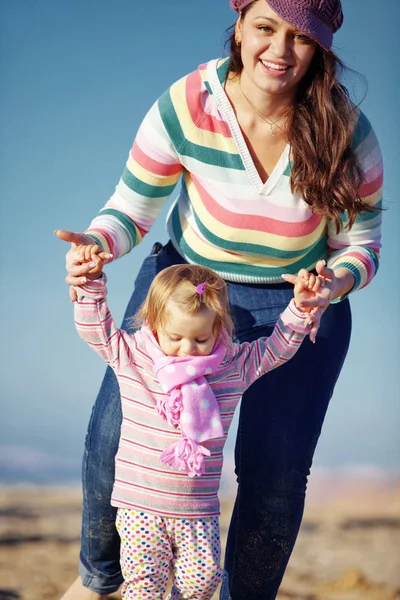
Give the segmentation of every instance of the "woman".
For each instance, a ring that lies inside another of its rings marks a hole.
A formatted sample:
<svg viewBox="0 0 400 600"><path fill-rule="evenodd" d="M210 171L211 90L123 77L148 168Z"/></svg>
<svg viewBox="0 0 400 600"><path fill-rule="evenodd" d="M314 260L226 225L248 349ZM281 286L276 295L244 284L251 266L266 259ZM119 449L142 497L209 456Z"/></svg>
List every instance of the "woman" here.
<svg viewBox="0 0 400 600"><path fill-rule="evenodd" d="M79 263L74 244L93 244L93 239L116 258L131 250L149 230L160 208L182 175L182 189L169 214L167 224L171 241L163 248L156 244L140 272L124 319L132 319L157 272L170 265L187 261L211 267L227 280L237 341L251 340L270 332L292 293L290 284L282 282L282 275L314 268L328 280L315 301L308 302L321 320L316 345L305 341L294 360L252 386L243 397L235 453L238 491L227 543L222 600L275 599L301 523L308 474L324 417L349 346L351 323L348 293L368 284L377 271L380 242L380 214L382 166L378 143L366 117L350 103L347 93L338 80L339 59L330 51L333 35L343 22L340 0L230 0L239 15L231 38L230 59L213 60L173 85L148 112L137 135L125 171L112 197L85 234L57 231L59 238L74 243L67 255L68 284L81 284L94 265ZM117 589L122 580L118 560L118 541L110 499L121 416L118 389L112 373L108 370L93 410L86 442L83 473L84 493L80 576L64 598L99 598ZM311 365L314 391L301 384Z"/></svg>

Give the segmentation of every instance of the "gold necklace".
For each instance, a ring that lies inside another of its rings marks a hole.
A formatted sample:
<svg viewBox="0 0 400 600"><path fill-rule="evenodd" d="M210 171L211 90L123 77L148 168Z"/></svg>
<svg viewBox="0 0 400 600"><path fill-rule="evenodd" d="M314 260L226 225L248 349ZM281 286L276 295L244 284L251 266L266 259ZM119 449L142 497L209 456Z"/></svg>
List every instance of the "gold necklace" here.
<svg viewBox="0 0 400 600"><path fill-rule="evenodd" d="M253 109L262 119L262 120L268 124L270 128L271 134L273 136L275 135L275 131L277 127L282 131L285 130L278 124L281 120L287 116L291 109L291 107L288 107L281 116L277 120L273 121L269 119L254 105L243 91L241 83L241 78L239 84L242 94L248 103Z"/></svg>

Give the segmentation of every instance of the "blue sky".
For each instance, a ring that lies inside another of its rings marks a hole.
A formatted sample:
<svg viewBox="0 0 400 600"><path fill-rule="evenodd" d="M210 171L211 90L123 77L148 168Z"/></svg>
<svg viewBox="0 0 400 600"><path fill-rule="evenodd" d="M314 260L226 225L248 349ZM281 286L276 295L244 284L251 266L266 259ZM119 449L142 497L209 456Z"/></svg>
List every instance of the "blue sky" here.
<svg viewBox="0 0 400 600"><path fill-rule="evenodd" d="M138 3L131 0L68 0L41 0L34 2L15 0L0 5L0 65L2 88L0 97L1 171L0 269L2 324L1 397L0 466L18 474L21 466L63 470L78 477L86 424L104 370L102 362L81 343L73 327L72 312L64 279L64 257L67 246L53 236L53 228L83 230L114 190L139 123L150 106L171 83L209 59L222 55L226 28L235 21L228 0L183 1ZM349 66L364 74L368 82L368 94L362 105L380 140L385 163L384 244L380 273L370 287L352 297L354 325L351 349L325 423L315 462L319 465L371 464L386 467L399 467L400 384L399 295L400 215L398 189L400 122L398 114L400 47L398 33L400 6L397 1L343 0L345 23L335 38L335 50ZM120 321L139 266L154 241L167 239L162 216L141 246L108 268L111 310ZM351 86L360 98L361 85ZM307 376L312 383L312 364Z"/></svg>

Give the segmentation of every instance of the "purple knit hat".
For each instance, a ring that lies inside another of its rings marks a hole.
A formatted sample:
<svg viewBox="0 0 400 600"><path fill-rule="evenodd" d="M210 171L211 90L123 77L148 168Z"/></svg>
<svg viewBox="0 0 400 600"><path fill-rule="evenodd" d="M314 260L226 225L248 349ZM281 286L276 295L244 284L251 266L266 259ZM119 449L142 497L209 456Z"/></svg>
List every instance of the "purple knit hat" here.
<svg viewBox="0 0 400 600"><path fill-rule="evenodd" d="M281 18L305 33L327 50L331 48L333 39L333 35L341 26L343 22L343 15L340 0L266 0L271 9L278 14ZM254 0L230 0L230 6L239 13Z"/></svg>

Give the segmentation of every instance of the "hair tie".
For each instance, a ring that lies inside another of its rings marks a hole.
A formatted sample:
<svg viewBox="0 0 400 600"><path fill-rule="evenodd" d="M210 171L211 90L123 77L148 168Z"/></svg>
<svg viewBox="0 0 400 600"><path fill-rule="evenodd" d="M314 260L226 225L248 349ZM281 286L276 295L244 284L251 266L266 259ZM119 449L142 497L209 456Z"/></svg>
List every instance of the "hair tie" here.
<svg viewBox="0 0 400 600"><path fill-rule="evenodd" d="M205 291L206 283L207 282L205 282L196 286L196 291L199 295L203 295Z"/></svg>

